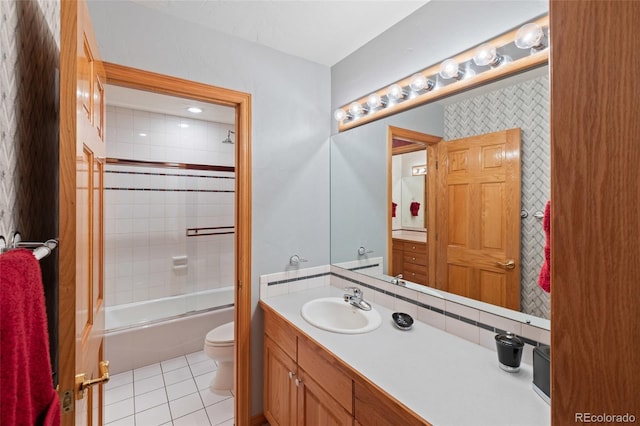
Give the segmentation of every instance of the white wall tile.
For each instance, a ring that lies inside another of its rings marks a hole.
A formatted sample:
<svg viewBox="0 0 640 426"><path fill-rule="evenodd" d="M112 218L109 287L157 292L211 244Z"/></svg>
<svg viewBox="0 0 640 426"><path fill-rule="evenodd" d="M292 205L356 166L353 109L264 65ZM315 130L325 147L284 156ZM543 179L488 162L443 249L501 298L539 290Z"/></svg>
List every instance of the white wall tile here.
<svg viewBox="0 0 640 426"><path fill-rule="evenodd" d="M480 343L480 336L478 327L450 317L445 317L445 330L450 333L469 341L478 344Z"/></svg>
<svg viewBox="0 0 640 426"><path fill-rule="evenodd" d="M475 321L479 321L479 311L476 309L461 305L455 302L445 301L445 307L446 311L456 314Z"/></svg>

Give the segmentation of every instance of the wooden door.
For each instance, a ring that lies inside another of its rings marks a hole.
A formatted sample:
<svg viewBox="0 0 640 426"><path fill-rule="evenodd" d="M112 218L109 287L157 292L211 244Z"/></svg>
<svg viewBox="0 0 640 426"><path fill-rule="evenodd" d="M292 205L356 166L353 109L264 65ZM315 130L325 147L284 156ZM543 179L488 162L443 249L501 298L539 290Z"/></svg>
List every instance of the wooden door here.
<svg viewBox="0 0 640 426"><path fill-rule="evenodd" d="M296 364L275 342L265 335L264 358L264 415L272 426L291 426L295 424L296 414L296 391L295 382Z"/></svg>
<svg viewBox="0 0 640 426"><path fill-rule="evenodd" d="M485 302L516 310L520 310L520 128L439 143L438 190L438 284L443 290Z"/></svg>
<svg viewBox="0 0 640 426"><path fill-rule="evenodd" d="M353 417L343 408L341 404L337 401L308 375L304 370L299 369L296 381L297 393L297 410L298 420L297 424L301 426L345 426L353 424Z"/></svg>
<svg viewBox="0 0 640 426"><path fill-rule="evenodd" d="M98 368L102 360L104 324L103 279L103 179L105 152L104 132L105 126L104 72L100 62L86 2L62 0L61 4L60 113L60 292L59 300L60 396L63 405L62 425L102 425L103 385L96 385L81 393L77 384L80 374L85 374L85 379L97 379L104 375L105 367Z"/></svg>

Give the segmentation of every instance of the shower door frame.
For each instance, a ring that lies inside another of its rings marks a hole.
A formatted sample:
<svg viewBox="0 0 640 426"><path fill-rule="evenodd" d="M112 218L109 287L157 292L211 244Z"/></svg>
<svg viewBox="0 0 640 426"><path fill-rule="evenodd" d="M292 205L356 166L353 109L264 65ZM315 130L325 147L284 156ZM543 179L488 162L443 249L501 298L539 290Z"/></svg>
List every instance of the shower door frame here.
<svg viewBox="0 0 640 426"><path fill-rule="evenodd" d="M195 100L235 108L235 132L236 136L235 153L236 160L235 169L236 192L235 203L235 307L234 311L235 331L235 403L234 412L236 424L245 425L252 424L250 413L251 405L250 331L251 317L251 137L251 94L232 90L111 63L104 62L107 84Z"/></svg>

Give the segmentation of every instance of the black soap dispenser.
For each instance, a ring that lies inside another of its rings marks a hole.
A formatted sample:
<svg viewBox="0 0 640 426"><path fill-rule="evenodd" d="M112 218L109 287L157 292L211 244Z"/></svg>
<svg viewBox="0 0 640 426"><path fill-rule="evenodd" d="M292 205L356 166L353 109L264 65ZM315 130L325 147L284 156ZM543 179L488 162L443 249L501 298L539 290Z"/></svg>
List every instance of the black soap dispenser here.
<svg viewBox="0 0 640 426"><path fill-rule="evenodd" d="M499 363L499 367L503 370L512 373L519 372L524 345L524 343L521 339L511 332L507 332L506 334L499 334L495 336L497 350Z"/></svg>

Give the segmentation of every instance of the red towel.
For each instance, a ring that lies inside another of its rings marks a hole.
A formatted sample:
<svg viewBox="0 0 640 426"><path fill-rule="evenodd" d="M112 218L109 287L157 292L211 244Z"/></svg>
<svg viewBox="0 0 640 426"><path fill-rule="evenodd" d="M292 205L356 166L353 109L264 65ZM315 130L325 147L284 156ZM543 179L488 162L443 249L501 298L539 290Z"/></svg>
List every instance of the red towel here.
<svg viewBox="0 0 640 426"><path fill-rule="evenodd" d="M49 350L47 323L44 294L39 263L30 250L18 249L0 255L0 425L60 425L60 406L57 393L53 387Z"/></svg>
<svg viewBox="0 0 640 426"><path fill-rule="evenodd" d="M550 293L550 201L548 201L545 208L543 220L543 227L545 234L546 241L544 248L544 262L541 268L538 280L538 284L545 292Z"/></svg>
<svg viewBox="0 0 640 426"><path fill-rule="evenodd" d="M393 202L392 203L392 217L396 217L396 213L397 203Z"/></svg>
<svg viewBox="0 0 640 426"><path fill-rule="evenodd" d="M418 216L419 209L420 207L420 203L413 201L415 202L411 202L410 207L410 211L412 216Z"/></svg>

